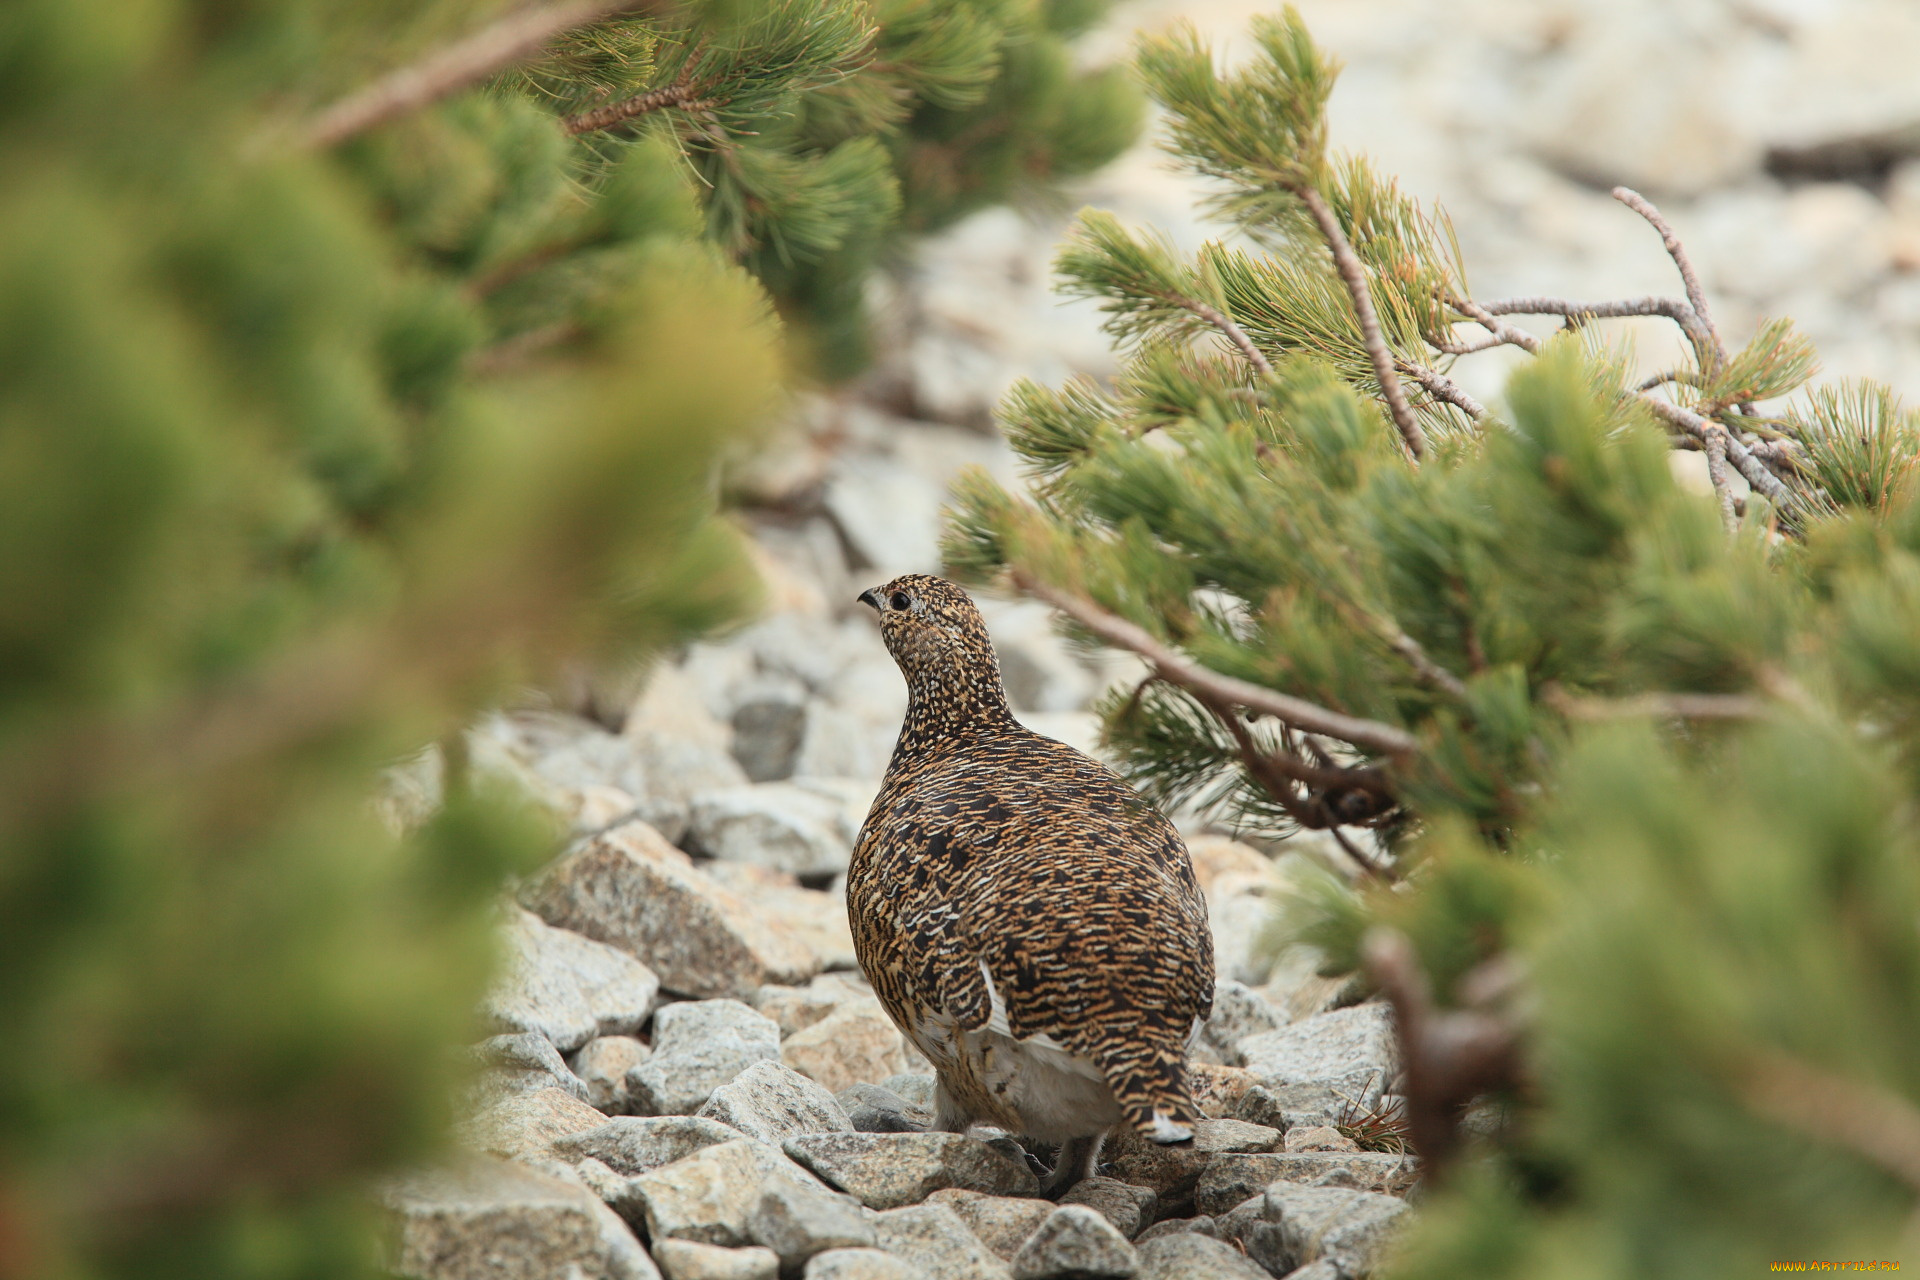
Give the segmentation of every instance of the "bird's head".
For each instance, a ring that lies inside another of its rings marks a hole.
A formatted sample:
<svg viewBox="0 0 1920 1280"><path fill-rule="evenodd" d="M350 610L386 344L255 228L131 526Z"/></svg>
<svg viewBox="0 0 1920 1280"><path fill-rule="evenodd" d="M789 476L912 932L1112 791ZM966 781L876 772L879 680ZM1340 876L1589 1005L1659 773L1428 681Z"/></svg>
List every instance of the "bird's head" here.
<svg viewBox="0 0 1920 1280"><path fill-rule="evenodd" d="M861 593L857 600L876 609L883 639L913 689L939 684L957 693L964 686L980 685L979 693L1002 697L998 664L983 619L967 593L955 584L927 574L907 574Z"/></svg>

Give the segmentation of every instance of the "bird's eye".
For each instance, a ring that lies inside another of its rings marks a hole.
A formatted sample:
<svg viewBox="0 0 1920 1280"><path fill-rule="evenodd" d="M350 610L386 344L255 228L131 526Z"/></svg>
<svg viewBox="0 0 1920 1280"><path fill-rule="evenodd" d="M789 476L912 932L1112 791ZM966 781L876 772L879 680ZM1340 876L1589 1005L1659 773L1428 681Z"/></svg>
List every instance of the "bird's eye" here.
<svg viewBox="0 0 1920 1280"><path fill-rule="evenodd" d="M904 611L908 609L911 602L908 596L903 592L894 592L891 596L889 601L891 608L897 611Z"/></svg>

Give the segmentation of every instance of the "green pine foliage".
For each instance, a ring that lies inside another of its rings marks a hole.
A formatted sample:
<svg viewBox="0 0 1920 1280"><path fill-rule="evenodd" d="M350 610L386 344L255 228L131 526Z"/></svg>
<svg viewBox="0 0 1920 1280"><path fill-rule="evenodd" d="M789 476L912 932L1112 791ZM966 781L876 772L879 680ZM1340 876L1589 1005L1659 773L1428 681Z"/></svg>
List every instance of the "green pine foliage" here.
<svg viewBox="0 0 1920 1280"><path fill-rule="evenodd" d="M702 238L702 211L674 154L639 147L587 180L549 115L512 93L472 93L325 152L301 145L288 118L493 17L496 7L171 0L22 0L0 18L0 530L0 1015L0 1276L350 1277L377 1273L369 1180L443 1144L460 1046L483 1034L473 1010L492 963L491 915L502 877L550 849L554 833L499 798L458 784L425 826L400 835L373 805L380 771L576 654L659 645L738 612L752 594L750 573L712 499L713 470L776 406L780 360L764 294Z"/></svg>
<svg viewBox="0 0 1920 1280"><path fill-rule="evenodd" d="M865 284L905 241L995 202L1043 195L1056 181L1092 170L1118 154L1136 135L1143 105L1122 70L1076 71L1070 42L1108 6L1040 0L775 0L761 5L714 2L613 19L573 32L502 84L505 91L569 122L574 180L591 201L634 148L668 147L681 157L701 202L710 241L763 280L803 344L812 372L834 379L857 373L871 356Z"/></svg>
<svg viewBox="0 0 1920 1280"><path fill-rule="evenodd" d="M1255 836L1332 828L1346 847L1340 866L1292 907L1291 933L1320 947L1330 972L1359 970L1401 1009L1413 1126L1433 1183L1392 1275L1550 1280L1752 1275L1777 1258L1898 1258L1920 1189L1920 491L1920 422L1883 387L1858 382L1806 390L1816 354L1784 321L1728 353L1697 293L1665 303L1646 323L1680 323L1693 358L1652 389L1583 324L1609 307L1585 303L1551 341L1519 332L1471 294L1443 217L1408 200L1361 159L1327 151L1324 109L1336 69L1291 12L1255 26L1259 56L1229 76L1187 31L1146 41L1140 67L1169 115L1171 151L1217 184L1214 208L1259 248L1210 245L1186 260L1157 238L1090 212L1058 260L1064 290L1100 300L1127 359L1113 385L1018 386L1001 412L1030 481L1022 494L975 474L958 491L946 547L954 570L1054 602L1082 640L1141 652L1154 674L1104 706L1105 741L1128 774L1163 803L1200 805ZM1454 360L1506 343L1534 353L1495 408L1479 406L1446 376ZM1716 496L1699 497L1675 481L1673 450L1705 450ZM1509 1117L1489 1138L1461 1128L1462 1108L1491 1094ZM1445 1031L1415 1036L1407 1013Z"/></svg>

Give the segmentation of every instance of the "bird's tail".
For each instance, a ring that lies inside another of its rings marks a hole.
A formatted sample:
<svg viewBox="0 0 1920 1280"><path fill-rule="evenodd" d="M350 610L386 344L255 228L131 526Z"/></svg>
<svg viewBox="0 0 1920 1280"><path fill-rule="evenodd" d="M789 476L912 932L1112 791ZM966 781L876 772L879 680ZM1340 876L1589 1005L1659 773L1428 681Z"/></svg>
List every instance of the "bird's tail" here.
<svg viewBox="0 0 1920 1280"><path fill-rule="evenodd" d="M1190 1141L1200 1114L1191 1094L1184 1062L1174 1059L1139 1064L1108 1073L1109 1084L1127 1122L1144 1137L1158 1144L1169 1145Z"/></svg>

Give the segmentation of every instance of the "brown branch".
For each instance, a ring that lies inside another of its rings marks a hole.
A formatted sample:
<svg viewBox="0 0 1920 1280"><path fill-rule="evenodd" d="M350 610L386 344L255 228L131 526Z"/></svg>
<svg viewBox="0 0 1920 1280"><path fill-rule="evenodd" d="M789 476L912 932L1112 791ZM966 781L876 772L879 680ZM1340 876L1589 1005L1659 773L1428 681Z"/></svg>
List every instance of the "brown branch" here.
<svg viewBox="0 0 1920 1280"><path fill-rule="evenodd" d="M1392 1005L1404 1072L1408 1135L1430 1179L1442 1177L1461 1146L1459 1122L1466 1105L1481 1094L1524 1084L1525 1074L1520 1052L1520 1030L1514 1018L1498 1009L1519 985L1517 973L1505 956L1486 961L1463 979L1458 993L1467 1007L1444 1010L1434 1007L1429 985L1410 941L1397 931L1378 927L1368 932L1362 947L1366 968Z"/></svg>
<svg viewBox="0 0 1920 1280"><path fill-rule="evenodd" d="M1015 585L1025 593L1046 602L1104 640L1142 656L1167 682L1209 697L1221 699L1276 718L1291 725L1398 758L1414 754L1421 748L1418 740L1404 730L1380 722L1349 716L1295 697L1207 669L1159 641L1147 631L1085 599L1047 584L1017 567L1010 574Z"/></svg>
<svg viewBox="0 0 1920 1280"><path fill-rule="evenodd" d="M301 131L304 144L315 149L329 147L472 86L534 54L561 33L648 6L647 0L574 0L568 3L518 10L485 27L388 74L341 99L316 114Z"/></svg>
<svg viewBox="0 0 1920 1280"><path fill-rule="evenodd" d="M1217 309L1195 299L1174 296L1170 301L1204 320L1220 331L1261 375L1271 375L1274 371L1269 359L1256 347L1243 329L1233 320Z"/></svg>
<svg viewBox="0 0 1920 1280"><path fill-rule="evenodd" d="M1920 1110L1912 1101L1877 1084L1836 1074L1784 1053L1761 1050L1752 1054L1742 1073L1740 1092L1749 1107L1768 1119L1818 1141L1839 1143L1920 1191Z"/></svg>
<svg viewBox="0 0 1920 1280"><path fill-rule="evenodd" d="M1700 386L1700 377L1690 370L1671 370L1649 375L1633 388L1639 392L1647 392L1669 383L1696 386Z"/></svg>
<svg viewBox="0 0 1920 1280"><path fill-rule="evenodd" d="M1398 367L1437 399L1460 408L1476 420L1484 419L1487 412L1484 406L1456 383L1436 371L1409 361L1399 360ZM1501 345L1497 340L1490 345Z"/></svg>
<svg viewBox="0 0 1920 1280"><path fill-rule="evenodd" d="M1454 341L1450 339L1435 341L1430 339L1430 344L1443 353L1456 356L1474 354L1495 348L1506 344L1506 339L1495 334L1468 342Z"/></svg>
<svg viewBox="0 0 1920 1280"><path fill-rule="evenodd" d="M568 117L562 124L569 136L606 129L618 124L659 110L676 107L691 111L703 109L714 104L700 98L706 87L694 84L690 67L684 69L672 85L632 96L619 102Z"/></svg>
<svg viewBox="0 0 1920 1280"><path fill-rule="evenodd" d="M1379 629L1386 642L1409 663L1424 682L1458 700L1464 701L1468 695L1467 687L1457 676L1434 661L1417 641L1398 627L1389 623L1381 625Z"/></svg>
<svg viewBox="0 0 1920 1280"><path fill-rule="evenodd" d="M1500 343L1510 344L1532 353L1537 353L1542 345L1540 338L1516 326L1508 324L1497 318L1499 313L1492 309L1467 298L1453 298L1448 300L1451 307L1480 324Z"/></svg>
<svg viewBox="0 0 1920 1280"><path fill-rule="evenodd" d="M1334 213L1317 188L1303 182L1292 191L1308 209L1330 249L1337 269L1346 286L1376 378L1407 449L1416 461L1423 459L1427 451L1425 437L1395 371L1394 359L1385 342L1364 268Z"/></svg>
<svg viewBox="0 0 1920 1280"><path fill-rule="evenodd" d="M1725 428L1716 424L1708 430L1704 443L1710 481L1717 497L1724 529L1730 534L1738 531L1739 521L1727 466L1727 453L1730 437Z"/></svg>
<svg viewBox="0 0 1920 1280"><path fill-rule="evenodd" d="M1693 313L1706 332L1709 342L1707 350L1714 356L1715 362L1709 374L1725 368L1729 362L1729 355L1712 320L1704 288L1679 237L1653 204L1629 188L1620 185L1612 190L1612 196L1646 219L1662 236L1664 246L1678 269Z"/></svg>
<svg viewBox="0 0 1920 1280"><path fill-rule="evenodd" d="M1725 438L1727 456L1751 487L1771 500L1785 512L1797 509L1798 500L1792 491L1776 476L1742 442L1729 436ZM1637 398L1658 416L1687 433L1705 445L1710 431L1723 429L1690 411L1647 393L1635 393Z"/></svg>
<svg viewBox="0 0 1920 1280"><path fill-rule="evenodd" d="M1557 315L1573 320L1617 318L1666 317L1679 325L1698 353L1711 353L1715 339L1685 300L1660 296L1649 296L1601 302L1578 301L1548 296L1529 296L1478 304L1491 315Z"/></svg>

